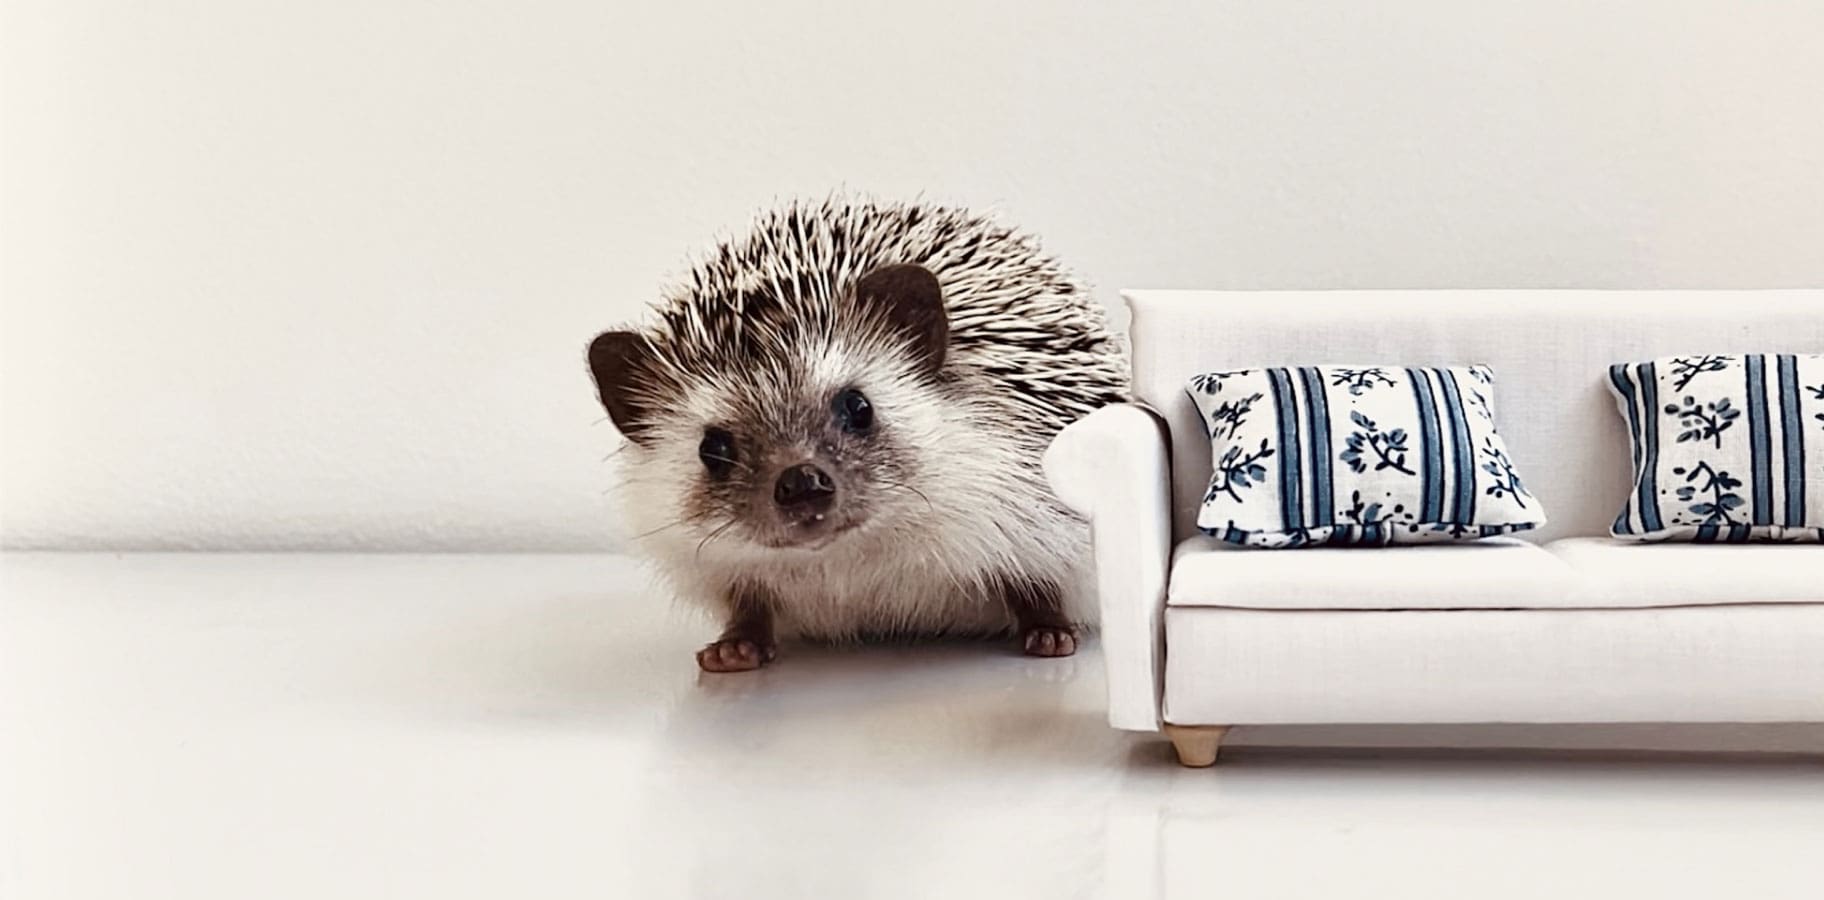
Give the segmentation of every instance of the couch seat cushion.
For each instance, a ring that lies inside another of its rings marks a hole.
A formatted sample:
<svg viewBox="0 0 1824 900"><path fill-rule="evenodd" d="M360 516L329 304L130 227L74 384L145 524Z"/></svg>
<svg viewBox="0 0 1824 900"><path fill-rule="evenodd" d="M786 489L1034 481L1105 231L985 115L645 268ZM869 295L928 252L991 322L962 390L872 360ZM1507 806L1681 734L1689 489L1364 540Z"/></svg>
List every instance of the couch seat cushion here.
<svg viewBox="0 0 1824 900"><path fill-rule="evenodd" d="M1553 542L1546 549L1573 568L1577 577L1577 605L1589 607L1651 607L1761 603L1824 603L1824 548L1816 544L1756 544L1702 545L1682 543L1639 543L1597 538L1575 538Z"/></svg>
<svg viewBox="0 0 1824 900"><path fill-rule="evenodd" d="M1170 606L1286 610L1520 609L1579 606L1570 566L1539 546L1512 538L1496 538L1475 542L1370 548L1319 547L1288 554L1235 548L1214 537L1202 536L1185 540L1175 549L1167 599Z"/></svg>

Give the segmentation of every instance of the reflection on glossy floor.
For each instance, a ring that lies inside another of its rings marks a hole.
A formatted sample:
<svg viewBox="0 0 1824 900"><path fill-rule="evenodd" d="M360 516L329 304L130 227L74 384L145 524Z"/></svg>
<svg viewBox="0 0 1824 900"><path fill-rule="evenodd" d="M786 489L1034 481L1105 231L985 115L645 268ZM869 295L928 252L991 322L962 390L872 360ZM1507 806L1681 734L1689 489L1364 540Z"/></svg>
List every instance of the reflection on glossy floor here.
<svg viewBox="0 0 1824 900"><path fill-rule="evenodd" d="M1584 897L1817 897L1824 878L1824 755L1824 728L1237 730L1232 754L1217 770L1180 770L1163 741L1105 728L1095 647L1069 660L1026 660L997 645L833 651L788 646L776 667L755 675L699 676L690 655L710 629L668 606L632 565L613 557L6 556L0 567L0 897L26 898L681 897ZM1345 752L1262 748L1260 744L1396 744L1447 740L1468 744L1782 750L1781 756Z"/></svg>

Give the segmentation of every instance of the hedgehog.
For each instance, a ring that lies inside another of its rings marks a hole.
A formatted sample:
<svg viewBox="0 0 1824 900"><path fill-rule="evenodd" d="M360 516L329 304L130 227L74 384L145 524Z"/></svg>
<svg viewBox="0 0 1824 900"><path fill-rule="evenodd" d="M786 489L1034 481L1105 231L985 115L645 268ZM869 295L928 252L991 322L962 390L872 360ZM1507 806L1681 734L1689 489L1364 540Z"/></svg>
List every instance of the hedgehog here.
<svg viewBox="0 0 1824 900"><path fill-rule="evenodd" d="M833 642L953 637L1015 637L1028 656L1069 656L1094 618L1087 525L1051 494L1040 471L1041 453L1060 428L1101 406L1127 399L1125 351L1087 288L1030 236L970 211L922 202L895 203L837 196L821 202L792 202L759 216L748 233L725 240L661 295L649 326L607 331L591 341L586 355L600 401L626 442L621 451L623 506L637 544L683 600L704 607L724 622L720 635L697 653L698 666L710 672L751 671L772 662L781 639Z"/></svg>

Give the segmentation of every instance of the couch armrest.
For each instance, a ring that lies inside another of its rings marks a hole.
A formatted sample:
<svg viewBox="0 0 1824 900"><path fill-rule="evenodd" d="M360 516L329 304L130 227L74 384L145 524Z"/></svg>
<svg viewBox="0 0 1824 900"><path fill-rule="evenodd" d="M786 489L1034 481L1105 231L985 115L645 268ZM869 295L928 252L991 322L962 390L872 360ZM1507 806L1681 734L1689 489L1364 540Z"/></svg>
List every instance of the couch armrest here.
<svg viewBox="0 0 1824 900"><path fill-rule="evenodd" d="M1159 729L1163 655L1163 612L1171 543L1171 474L1167 425L1154 412L1134 404L1117 404L1100 409L1060 431L1043 456L1043 468L1054 491L1063 502L1090 520L1101 621L1100 631L1106 669L1110 724L1129 731Z"/></svg>

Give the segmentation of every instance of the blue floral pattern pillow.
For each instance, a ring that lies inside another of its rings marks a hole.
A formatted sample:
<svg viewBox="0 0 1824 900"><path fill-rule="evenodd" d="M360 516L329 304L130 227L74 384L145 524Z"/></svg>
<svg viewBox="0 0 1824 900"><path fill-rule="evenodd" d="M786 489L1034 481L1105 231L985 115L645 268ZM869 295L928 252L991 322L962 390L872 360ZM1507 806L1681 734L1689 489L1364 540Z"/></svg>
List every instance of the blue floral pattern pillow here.
<svg viewBox="0 0 1824 900"><path fill-rule="evenodd" d="M1693 355L1611 366L1609 382L1631 435L1634 470L1633 489L1611 532L1623 539L1709 542L1824 541L1824 355Z"/></svg>
<svg viewBox="0 0 1824 900"><path fill-rule="evenodd" d="M1185 388L1199 409L1211 441L1214 470L1196 522L1201 529L1230 543L1252 547L1287 548L1321 545L1372 545L1480 538L1533 528L1547 521L1538 501L1526 490L1495 426L1493 374L1488 367L1408 368L1385 366L1324 366L1246 369L1195 376Z"/></svg>

